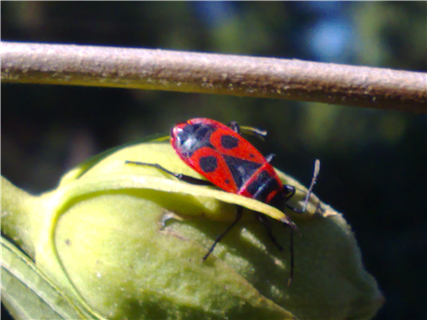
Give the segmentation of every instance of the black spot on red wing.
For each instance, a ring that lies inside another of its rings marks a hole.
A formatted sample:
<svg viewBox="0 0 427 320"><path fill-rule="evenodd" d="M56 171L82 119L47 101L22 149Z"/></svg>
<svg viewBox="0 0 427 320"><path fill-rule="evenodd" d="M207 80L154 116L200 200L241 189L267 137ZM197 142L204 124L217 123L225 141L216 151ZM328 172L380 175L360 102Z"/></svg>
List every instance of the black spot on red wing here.
<svg viewBox="0 0 427 320"><path fill-rule="evenodd" d="M253 198L263 202L265 202L269 194L279 188L279 184L276 179L267 172L263 171L258 175L257 179L247 186L246 190L251 194Z"/></svg>
<svg viewBox="0 0 427 320"><path fill-rule="evenodd" d="M221 145L226 149L232 149L238 147L239 143L239 139L233 136L229 135L222 135L221 138Z"/></svg>
<svg viewBox="0 0 427 320"><path fill-rule="evenodd" d="M227 165L232 175L236 185L238 189L241 189L242 187L249 178L260 168L262 164L257 163L250 161L234 157L233 156L223 155Z"/></svg>
<svg viewBox="0 0 427 320"><path fill-rule="evenodd" d="M225 181L226 184L229 184L230 182L229 178L228 180L227 178Z"/></svg>
<svg viewBox="0 0 427 320"><path fill-rule="evenodd" d="M204 157L200 157L199 161L199 165L202 170L207 173L208 173L212 172L216 170L218 166L217 159L213 156L208 156Z"/></svg>
<svg viewBox="0 0 427 320"><path fill-rule="evenodd" d="M192 125L186 125L179 133L176 137L176 141L177 147L184 156L190 157L199 149L203 147L208 147L213 148L210 142L210 137L215 130L216 132L216 128L211 125L207 124L194 124Z"/></svg>
<svg viewBox="0 0 427 320"><path fill-rule="evenodd" d="M249 154L249 155L250 158L254 158L255 157L254 154Z"/></svg>

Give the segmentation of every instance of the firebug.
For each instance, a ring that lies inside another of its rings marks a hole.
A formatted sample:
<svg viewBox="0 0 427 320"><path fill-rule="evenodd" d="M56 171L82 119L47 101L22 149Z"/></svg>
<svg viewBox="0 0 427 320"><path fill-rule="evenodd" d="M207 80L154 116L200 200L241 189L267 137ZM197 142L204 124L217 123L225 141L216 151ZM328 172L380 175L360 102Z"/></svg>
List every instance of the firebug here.
<svg viewBox="0 0 427 320"><path fill-rule="evenodd" d="M298 213L304 212L313 187L316 181L320 166L320 161L316 160L315 168L312 181L306 197L303 209L299 210L288 205L287 201L296 193L293 186L283 184L270 163L274 156L272 154L265 157L250 143L240 135L241 129L237 122L232 122L227 126L217 121L205 118L194 118L184 123L180 123L172 127L170 142L177 154L186 164L206 178L208 181L181 174L174 173L157 164L132 161L126 161L127 164L145 165L155 167L182 180L193 184L206 185L214 185L225 191L255 199L271 205L282 211L286 207ZM297 230L297 226L289 217L284 214L286 218L281 221L290 228L290 251L291 255L289 285L292 279L294 265L293 242L293 231ZM237 206L236 218L232 223L215 241L202 260L206 260L216 245L237 223L241 219L243 211L242 206ZM282 251L282 248L273 235L269 220L263 214L255 213L255 217L265 226L268 234L274 244ZM257 129L245 128L248 132L261 137L267 134Z"/></svg>

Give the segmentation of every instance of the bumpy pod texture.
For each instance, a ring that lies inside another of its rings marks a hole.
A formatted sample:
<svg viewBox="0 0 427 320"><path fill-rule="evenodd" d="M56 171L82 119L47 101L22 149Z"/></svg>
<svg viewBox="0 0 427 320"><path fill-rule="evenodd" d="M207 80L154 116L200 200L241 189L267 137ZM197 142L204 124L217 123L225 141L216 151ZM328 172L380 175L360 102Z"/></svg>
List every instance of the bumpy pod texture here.
<svg viewBox="0 0 427 320"><path fill-rule="evenodd" d="M289 271L289 232L280 221L272 219L273 231L285 250L280 252L271 242L263 227L253 217L252 209L278 219L283 213L265 204L208 187L189 185L154 168L124 164L126 160L158 163L172 171L200 177L183 163L167 143L152 142L131 145L102 154L87 161L65 175L56 190L37 196L31 196L2 179L2 230L11 237L34 259L36 266L56 284L63 294L81 302L94 317L115 319L371 319L384 301L373 277L367 273L362 264L360 252L352 232L341 215L312 196L307 213L302 215L287 212L297 224L301 234L295 237L295 272L292 286L287 286ZM243 220L225 237L206 261L201 260L214 240L233 220L236 210L235 203L246 207ZM280 173L284 181L298 187L292 205L299 207L307 190L293 179Z"/></svg>

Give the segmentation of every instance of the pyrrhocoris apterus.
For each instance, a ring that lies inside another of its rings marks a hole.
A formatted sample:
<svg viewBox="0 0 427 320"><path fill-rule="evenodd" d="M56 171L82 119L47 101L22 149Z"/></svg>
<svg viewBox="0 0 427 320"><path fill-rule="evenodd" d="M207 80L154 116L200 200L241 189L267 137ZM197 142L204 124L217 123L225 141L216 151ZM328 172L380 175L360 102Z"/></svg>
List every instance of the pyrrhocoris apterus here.
<svg viewBox="0 0 427 320"><path fill-rule="evenodd" d="M153 166L170 174L182 180L195 184L214 185L226 191L261 201L282 210L285 206L297 212L303 212L318 174L320 162L316 161L316 167L303 210L296 210L285 203L295 194L295 187L283 184L274 169L269 162L273 159L273 154L265 157L251 144L240 135L240 127L235 121L228 126L214 120L203 118L197 118L175 125L171 130L171 145L182 160L189 166L209 180L207 181L180 174L173 173L157 164L144 163L133 161L125 161L127 163ZM216 240L204 258L205 260L213 250L215 246L242 217L242 207L238 206L236 218L233 222ZM293 255L293 230L298 229L288 216L283 222L291 227L291 261L290 280L292 279L294 262ZM273 242L282 249L273 236L269 222L262 214L256 214L257 219L263 223L267 228L268 233ZM257 130L253 129L254 134L260 134Z"/></svg>

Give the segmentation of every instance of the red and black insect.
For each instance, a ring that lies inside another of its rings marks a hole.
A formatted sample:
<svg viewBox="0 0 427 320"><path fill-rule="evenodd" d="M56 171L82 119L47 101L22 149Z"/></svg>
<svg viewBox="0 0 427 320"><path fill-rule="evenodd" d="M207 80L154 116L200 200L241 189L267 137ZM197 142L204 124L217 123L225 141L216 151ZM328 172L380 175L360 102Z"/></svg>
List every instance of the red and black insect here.
<svg viewBox="0 0 427 320"><path fill-rule="evenodd" d="M240 135L240 126L235 122L231 122L229 126L213 120L204 118L195 118L183 123L178 124L171 129L171 144L180 158L189 166L209 180L208 181L181 174L174 173L159 165L133 161L126 161L126 163L132 164L153 166L179 179L193 184L208 185L214 185L226 191L261 201L282 210L287 207L296 212L304 212L313 186L317 177L319 162L316 160L316 168L303 210L298 210L289 206L286 202L295 194L295 187L288 185L283 185L279 177L270 163L274 155L263 156L257 149ZM291 240L290 244L291 256L290 281L292 279L294 263L293 250L293 231L298 228L286 214L282 221L291 228ZM203 259L205 260L213 250L216 244L229 232L242 216L243 208L238 206L236 217L232 224L219 236ZM273 235L269 220L263 214L255 213L256 218L264 225L273 243L282 251L282 248ZM248 129L256 134L260 133L254 129Z"/></svg>

